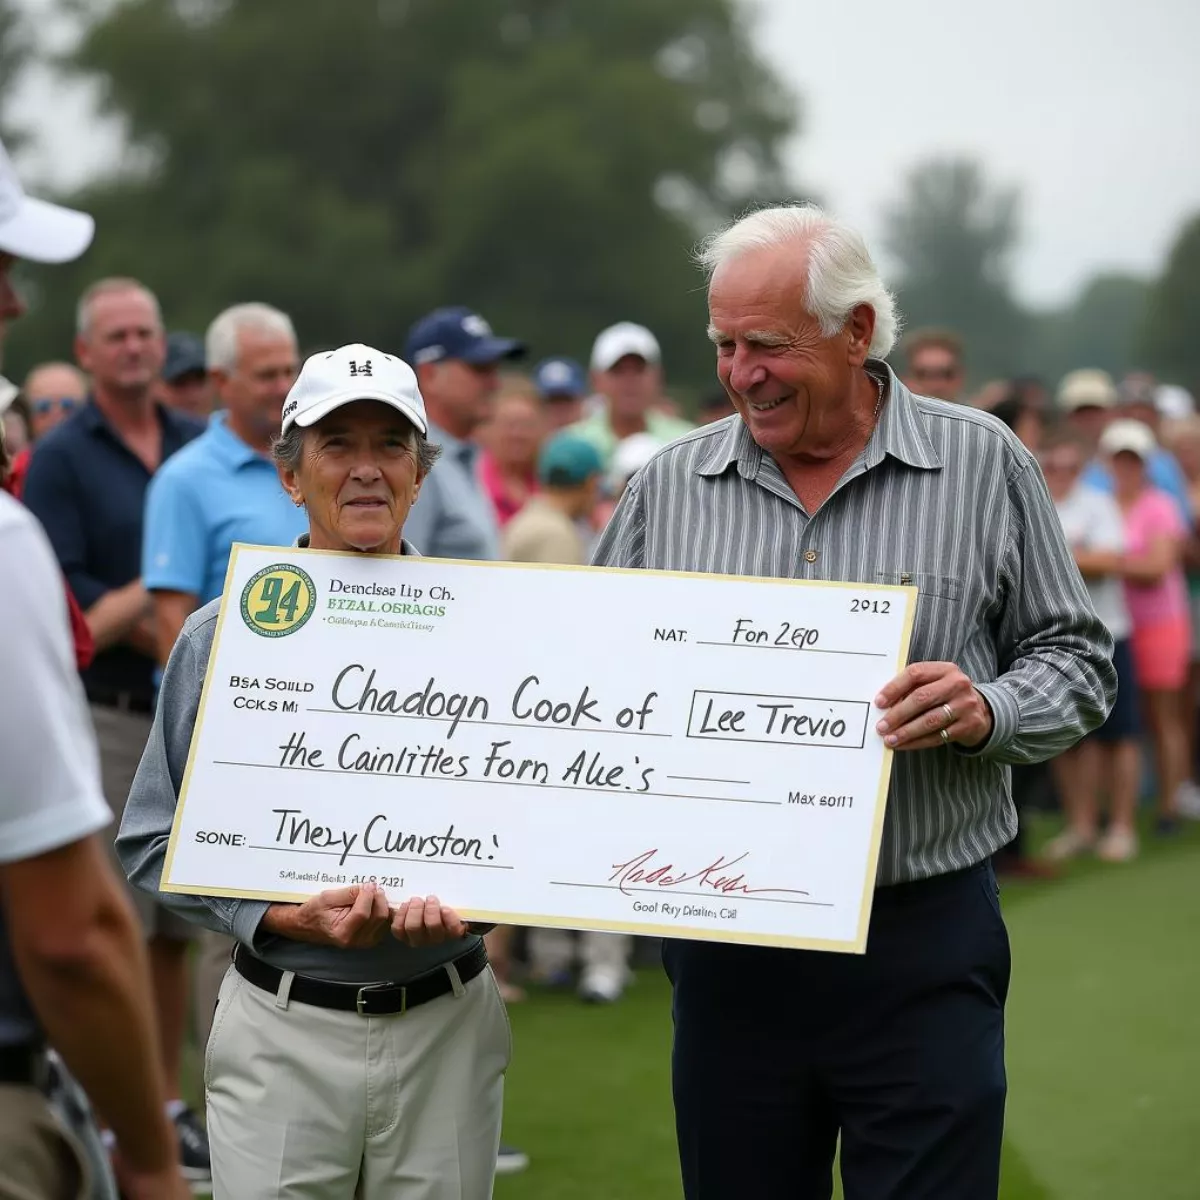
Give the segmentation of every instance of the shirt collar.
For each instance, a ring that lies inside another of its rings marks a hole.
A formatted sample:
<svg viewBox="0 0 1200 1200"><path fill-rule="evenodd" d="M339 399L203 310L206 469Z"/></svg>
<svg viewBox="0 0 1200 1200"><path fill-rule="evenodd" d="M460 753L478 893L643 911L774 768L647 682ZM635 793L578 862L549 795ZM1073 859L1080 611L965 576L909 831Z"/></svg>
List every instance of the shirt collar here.
<svg viewBox="0 0 1200 1200"><path fill-rule="evenodd" d="M165 444L177 449L187 440L189 435L203 427L197 419L182 415L161 403L155 402L155 412L164 435ZM90 433L102 432L120 440L118 436L96 403L94 397L90 396L73 419L78 419L82 427Z"/></svg>
<svg viewBox="0 0 1200 1200"><path fill-rule="evenodd" d="M443 457L456 459L468 466L473 466L476 458L479 453L479 447L474 443L458 438L440 427L430 422L428 426L427 436L428 440L442 446Z"/></svg>
<svg viewBox="0 0 1200 1200"><path fill-rule="evenodd" d="M405 556L420 557L419 553L402 537L400 551L401 555ZM310 538L310 534L306 532L299 535L296 539L294 544L296 548L306 549L309 548Z"/></svg>
<svg viewBox="0 0 1200 1200"><path fill-rule="evenodd" d="M270 462L267 458L244 442L229 426L227 412L221 410L212 414L209 421L208 433L213 447L228 465L237 470L253 463Z"/></svg>
<svg viewBox="0 0 1200 1200"><path fill-rule="evenodd" d="M885 400L879 422L865 450L865 464L868 468L876 465L889 455L917 469L939 469L942 464L925 427L913 396L884 361L868 358L866 365L869 373L885 382ZM764 452L753 440L747 428L739 416L735 415L716 423L710 446L695 468L697 473L704 476L719 476L735 463L742 478L752 478L757 474Z"/></svg>

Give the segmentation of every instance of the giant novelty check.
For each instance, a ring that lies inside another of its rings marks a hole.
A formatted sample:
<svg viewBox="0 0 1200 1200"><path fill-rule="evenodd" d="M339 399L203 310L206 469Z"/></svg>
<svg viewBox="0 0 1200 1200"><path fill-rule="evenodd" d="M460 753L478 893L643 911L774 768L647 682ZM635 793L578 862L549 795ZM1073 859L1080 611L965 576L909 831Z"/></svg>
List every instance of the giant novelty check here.
<svg viewBox="0 0 1200 1200"><path fill-rule="evenodd" d="M297 901L328 888L375 880L393 902L430 893L475 920L863 952L865 945L892 756L875 731L874 695L906 663L916 597L915 589L654 572L473 563L240 546L234 549L164 874L165 891Z"/></svg>

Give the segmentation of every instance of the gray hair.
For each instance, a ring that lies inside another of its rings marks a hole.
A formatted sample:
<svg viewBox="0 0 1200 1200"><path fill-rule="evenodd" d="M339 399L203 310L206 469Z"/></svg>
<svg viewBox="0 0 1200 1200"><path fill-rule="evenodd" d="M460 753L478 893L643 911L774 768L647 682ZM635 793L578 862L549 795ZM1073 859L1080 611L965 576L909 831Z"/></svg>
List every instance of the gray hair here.
<svg viewBox="0 0 1200 1200"><path fill-rule="evenodd" d="M208 327L205 342L206 362L209 370L231 372L236 368L239 351L239 338L242 333L251 331L285 338L296 344L297 338L292 321L285 313L267 304L253 302L235 305L222 311Z"/></svg>
<svg viewBox="0 0 1200 1200"><path fill-rule="evenodd" d="M132 291L139 292L149 300L154 310L159 330L163 325L160 306L157 298L152 291L139 281L131 277L108 277L100 280L90 285L83 293L78 302L76 312L76 332L79 337L86 337L90 328L92 317L92 309L97 299L107 295Z"/></svg>
<svg viewBox="0 0 1200 1200"><path fill-rule="evenodd" d="M298 470L303 456L304 437L308 427L302 427L294 423L286 431L276 438L272 446L272 454L277 465L294 473ZM431 442L415 426L410 424L412 435L415 439L419 476L425 477L441 455L441 446Z"/></svg>
<svg viewBox="0 0 1200 1200"><path fill-rule="evenodd" d="M863 303L873 308L875 325L869 353L884 359L894 346L899 324L895 300L881 278L860 233L811 204L763 208L744 217L706 238L697 252L697 262L710 276L724 263L747 252L797 243L807 252L806 310L818 321L823 335L828 338L842 331L853 309Z"/></svg>

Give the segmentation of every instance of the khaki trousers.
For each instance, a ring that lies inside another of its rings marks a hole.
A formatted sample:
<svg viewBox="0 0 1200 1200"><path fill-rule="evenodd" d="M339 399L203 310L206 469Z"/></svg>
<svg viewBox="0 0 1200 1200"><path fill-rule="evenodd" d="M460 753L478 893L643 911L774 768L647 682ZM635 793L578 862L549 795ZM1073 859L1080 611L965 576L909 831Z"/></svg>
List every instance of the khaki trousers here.
<svg viewBox="0 0 1200 1200"><path fill-rule="evenodd" d="M208 1131L212 1158L214 1200L488 1200L491 1194L500 1130L504 1074L511 1057L511 1036L507 1016L490 969L449 994L395 1016L366 1018L288 1001L289 976L285 976L278 996L253 986L231 967L223 982L205 1062Z"/></svg>
<svg viewBox="0 0 1200 1200"><path fill-rule="evenodd" d="M31 1086L0 1084L0 1200L85 1200L91 1193L90 1171L80 1147L53 1111L39 1090Z"/></svg>

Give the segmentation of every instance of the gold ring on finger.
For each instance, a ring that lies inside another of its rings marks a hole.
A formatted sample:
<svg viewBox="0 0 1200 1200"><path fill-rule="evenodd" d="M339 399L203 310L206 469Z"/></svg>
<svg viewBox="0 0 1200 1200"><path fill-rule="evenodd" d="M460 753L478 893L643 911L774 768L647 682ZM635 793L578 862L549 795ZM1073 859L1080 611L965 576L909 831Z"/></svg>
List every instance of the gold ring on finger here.
<svg viewBox="0 0 1200 1200"><path fill-rule="evenodd" d="M951 740L947 729L944 727L938 731L944 745L949 745Z"/></svg>
<svg viewBox="0 0 1200 1200"><path fill-rule="evenodd" d="M944 702L941 706L946 716L946 726L952 725L955 719L956 719L953 711L949 705Z"/></svg>

